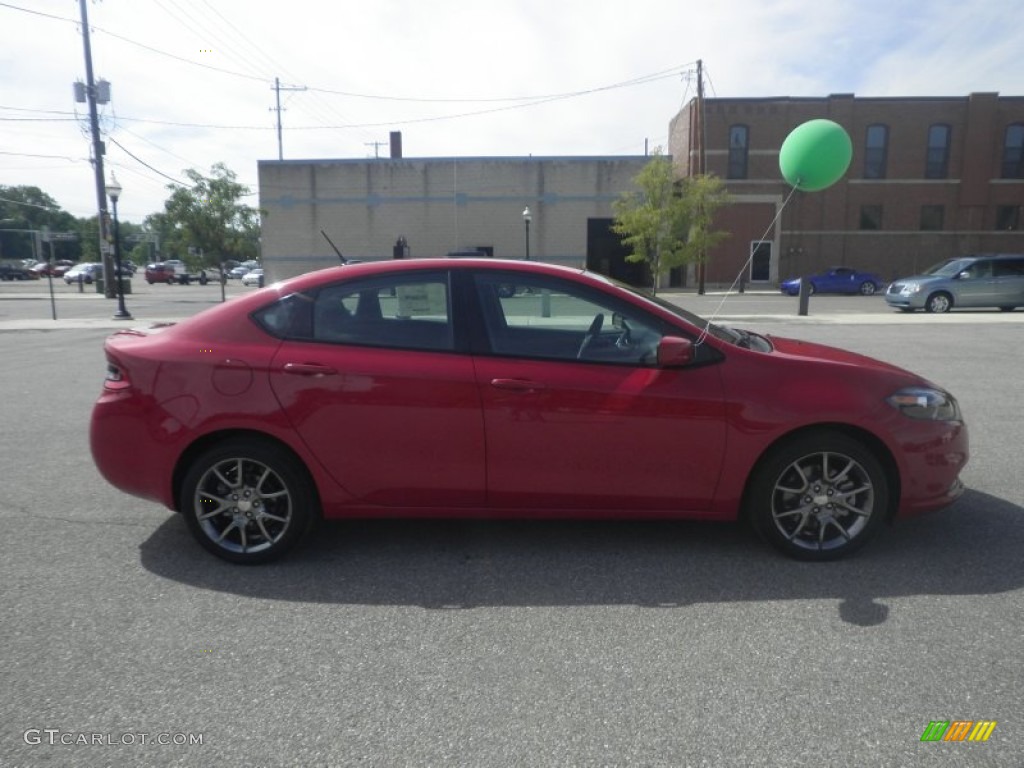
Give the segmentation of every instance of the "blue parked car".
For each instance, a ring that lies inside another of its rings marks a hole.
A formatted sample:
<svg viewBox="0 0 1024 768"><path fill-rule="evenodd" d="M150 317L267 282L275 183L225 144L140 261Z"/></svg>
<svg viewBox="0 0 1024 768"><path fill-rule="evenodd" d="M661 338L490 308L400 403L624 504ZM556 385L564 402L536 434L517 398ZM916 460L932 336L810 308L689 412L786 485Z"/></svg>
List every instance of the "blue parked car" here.
<svg viewBox="0 0 1024 768"><path fill-rule="evenodd" d="M819 274L803 278L810 281L810 293L827 293L858 294L868 296L873 295L887 284L875 273L863 272L846 267L832 267ZM801 278L795 278L781 283L780 288L782 293L793 296L798 296Z"/></svg>

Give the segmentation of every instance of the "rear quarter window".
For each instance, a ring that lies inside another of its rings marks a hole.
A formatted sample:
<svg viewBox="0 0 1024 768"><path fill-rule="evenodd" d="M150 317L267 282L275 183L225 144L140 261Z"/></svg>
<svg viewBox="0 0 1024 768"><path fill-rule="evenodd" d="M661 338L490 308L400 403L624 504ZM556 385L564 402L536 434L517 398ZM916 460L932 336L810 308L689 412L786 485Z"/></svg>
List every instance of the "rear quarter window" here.
<svg viewBox="0 0 1024 768"><path fill-rule="evenodd" d="M251 317L264 331L277 338L303 340L311 339L313 298L303 293L296 293L283 297L270 305L254 312Z"/></svg>

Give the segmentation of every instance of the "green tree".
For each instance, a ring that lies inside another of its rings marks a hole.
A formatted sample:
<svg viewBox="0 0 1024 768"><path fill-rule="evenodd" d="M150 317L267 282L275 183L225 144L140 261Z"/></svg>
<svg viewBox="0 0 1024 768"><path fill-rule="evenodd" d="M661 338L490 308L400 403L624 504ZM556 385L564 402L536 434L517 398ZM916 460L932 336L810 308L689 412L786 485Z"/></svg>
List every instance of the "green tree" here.
<svg viewBox="0 0 1024 768"><path fill-rule="evenodd" d="M76 231L76 220L71 214L61 209L53 198L35 186L0 186L0 230L8 230L0 233L0 257L7 259L45 258L49 251L48 246L45 253L37 252L32 232L19 232L10 230L41 230L46 227L55 232ZM54 243L56 258L71 258L70 252L77 252L77 247L73 242Z"/></svg>
<svg viewBox="0 0 1024 768"><path fill-rule="evenodd" d="M714 212L729 201L722 181L711 175L676 179L670 159L664 156L659 148L654 150L652 158L633 180L637 189L624 195L613 204L616 217L612 230L623 237L623 242L632 252L625 258L632 262L648 262L655 292L660 277L671 269L689 263L699 263L704 260L709 249L726 237L728 233L711 231Z"/></svg>
<svg viewBox="0 0 1024 768"><path fill-rule="evenodd" d="M98 216L94 215L90 217L81 217L76 220L75 227L78 233L78 239L77 244L79 248L79 261L96 263L101 261L99 250L99 237Z"/></svg>
<svg viewBox="0 0 1024 768"><path fill-rule="evenodd" d="M192 187L168 186L173 191L161 214L155 214L147 218L146 225L161 235L161 250L182 259L193 269L217 266L226 259L244 260L255 257L258 251L259 223L259 211L243 203L241 199L251 193L247 186L236 182L236 175L223 162L211 166L210 176L205 176L193 169L183 171L192 183Z"/></svg>

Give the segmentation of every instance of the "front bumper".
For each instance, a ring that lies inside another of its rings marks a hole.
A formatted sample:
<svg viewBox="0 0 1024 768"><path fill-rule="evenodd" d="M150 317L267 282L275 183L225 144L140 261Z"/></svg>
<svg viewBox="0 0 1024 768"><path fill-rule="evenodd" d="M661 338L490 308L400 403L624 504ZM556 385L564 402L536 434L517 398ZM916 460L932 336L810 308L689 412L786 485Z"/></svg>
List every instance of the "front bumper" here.
<svg viewBox="0 0 1024 768"><path fill-rule="evenodd" d="M967 426L962 422L935 422L928 430L915 429L913 435L906 433L901 441L901 496L897 516L906 517L939 510L949 505L963 494L965 489L959 475L969 460L969 440Z"/></svg>

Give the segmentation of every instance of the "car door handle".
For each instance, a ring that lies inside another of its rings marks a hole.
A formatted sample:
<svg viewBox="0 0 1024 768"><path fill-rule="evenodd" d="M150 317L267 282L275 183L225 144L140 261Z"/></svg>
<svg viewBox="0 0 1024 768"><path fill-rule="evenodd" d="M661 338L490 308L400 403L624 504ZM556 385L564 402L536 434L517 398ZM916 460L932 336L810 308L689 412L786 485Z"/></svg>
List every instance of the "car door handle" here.
<svg viewBox="0 0 1024 768"><path fill-rule="evenodd" d="M522 379L500 378L496 378L491 380L491 385L499 389L524 393L541 391L546 388L543 384L533 381Z"/></svg>
<svg viewBox="0 0 1024 768"><path fill-rule="evenodd" d="M289 374L305 376L318 376L333 375L337 374L336 369L325 365L313 363L286 363L283 369L285 373Z"/></svg>

